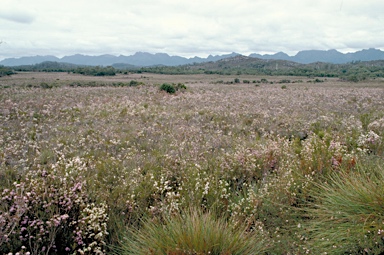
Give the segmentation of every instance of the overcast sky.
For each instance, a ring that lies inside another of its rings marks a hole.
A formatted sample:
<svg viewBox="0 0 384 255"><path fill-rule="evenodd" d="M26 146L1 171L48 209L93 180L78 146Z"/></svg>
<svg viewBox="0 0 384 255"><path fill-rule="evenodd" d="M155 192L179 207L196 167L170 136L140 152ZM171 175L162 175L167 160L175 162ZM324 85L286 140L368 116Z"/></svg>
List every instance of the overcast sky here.
<svg viewBox="0 0 384 255"><path fill-rule="evenodd" d="M60 57L77 53L91 55L111 54L116 55L131 55L138 51L154 53L165 53L187 57L215 55L235 52L247 55L251 53L274 53L282 51L294 56L300 50L316 49L321 50L336 49L342 52L353 52L363 49L374 48L384 50L384 0L205 0L64 0L0 0L0 59L15 57L41 55L54 55Z"/></svg>

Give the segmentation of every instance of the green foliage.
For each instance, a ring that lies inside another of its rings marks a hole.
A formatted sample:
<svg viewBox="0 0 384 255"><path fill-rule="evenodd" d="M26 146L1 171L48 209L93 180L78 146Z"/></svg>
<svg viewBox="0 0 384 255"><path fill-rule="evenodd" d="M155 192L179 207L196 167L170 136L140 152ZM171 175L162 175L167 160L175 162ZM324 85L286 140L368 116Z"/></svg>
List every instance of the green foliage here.
<svg viewBox="0 0 384 255"><path fill-rule="evenodd" d="M124 64L105 67L95 66L81 66L65 63L52 62L48 61L39 64L13 67L13 70L20 71L68 72L78 73L82 74L96 76L110 76L120 72L126 73L130 72L135 73L142 73L146 72L164 74L200 74L239 75L243 74L250 75L260 75L277 76L281 75L288 76L323 77L338 77L345 81L357 82L371 79L384 77L384 61L353 62L345 64L331 64L327 63L301 64L290 62L281 61L281 60L268 61L250 58L239 61L234 61L220 62L198 63L181 66L166 66L144 67L140 68L133 66ZM5 75L13 74L12 70L6 67L0 67L0 76ZM279 68L275 67L277 63Z"/></svg>
<svg viewBox="0 0 384 255"><path fill-rule="evenodd" d="M178 83L176 86L176 90L186 90L187 89L186 85L182 83Z"/></svg>
<svg viewBox="0 0 384 255"><path fill-rule="evenodd" d="M6 76L10 75L15 74L12 69L8 68L9 67L0 66L0 77L5 76Z"/></svg>
<svg viewBox="0 0 384 255"><path fill-rule="evenodd" d="M360 166L354 171L350 171L346 169L338 173L333 173L326 182L318 185L318 190L313 196L316 202L313 205L313 209L308 211L308 214L315 218L306 226L310 232L310 239L314 249L320 252L327 252L327 254L343 254L346 252L350 254L382 254L384 251L384 216L383 214L384 206L382 194L384 194L384 171L379 165L373 164Z"/></svg>
<svg viewBox="0 0 384 255"><path fill-rule="evenodd" d="M31 71L56 72L71 72L77 68L78 66L74 64L49 61L46 61L41 63L32 65L27 65L17 66L13 68L17 71Z"/></svg>
<svg viewBox="0 0 384 255"><path fill-rule="evenodd" d="M178 84L173 83L171 84L167 83L163 83L160 87L160 88L161 91L165 91L170 94L172 94L176 93L176 92L181 90L183 91L187 89L187 87L182 83L176 83Z"/></svg>
<svg viewBox="0 0 384 255"><path fill-rule="evenodd" d="M287 79L283 79L278 82L279 83L291 83L291 80Z"/></svg>
<svg viewBox="0 0 384 255"><path fill-rule="evenodd" d="M226 75L230 74L235 75L245 74L250 75L259 75L280 76L278 75L291 76L320 77L338 77L346 81L362 81L367 79L371 79L379 77L384 77L384 68L383 61L358 62L354 62L346 64L331 64L327 63L305 64L305 65L280 61L279 60L266 62L255 59L249 59L238 62L234 62L228 61L224 63L220 62L195 64L175 67L170 66L164 67L146 67L139 70L135 69L130 70L133 72L147 72L165 74L215 74ZM276 70L276 63L279 63L279 68Z"/></svg>
<svg viewBox="0 0 384 255"><path fill-rule="evenodd" d="M106 82L86 81L82 82L78 81L72 82L68 85L71 87L134 87L142 85L144 85L144 83L136 80L132 80L129 82Z"/></svg>
<svg viewBox="0 0 384 255"><path fill-rule="evenodd" d="M377 62L373 61L370 66L370 62L358 62L347 65L345 67L339 74L340 78L346 81L355 82L363 81L367 79L370 79L380 77L384 77L384 73L383 66L379 64L381 64L381 62Z"/></svg>
<svg viewBox="0 0 384 255"><path fill-rule="evenodd" d="M364 113L360 115L359 118L362 124L362 128L366 131L368 130L368 126L371 122L373 117L373 114L371 113Z"/></svg>
<svg viewBox="0 0 384 255"><path fill-rule="evenodd" d="M85 75L98 76L112 76L116 75L116 70L112 67L111 66L105 67L95 66L97 67L79 67L73 70L74 73L77 73Z"/></svg>
<svg viewBox="0 0 384 255"><path fill-rule="evenodd" d="M129 86L137 86L142 84L143 83L133 80L132 79L129 83Z"/></svg>
<svg viewBox="0 0 384 255"><path fill-rule="evenodd" d="M38 64L18 66L14 67L14 70L19 71L27 71L60 72L66 72L70 73L71 72L85 75L96 76L113 76L117 74L117 70L111 66L104 67L100 66L79 66L74 64L54 62L50 61L46 61Z"/></svg>
<svg viewBox="0 0 384 255"><path fill-rule="evenodd" d="M172 254L176 255L191 254L197 254L201 255L205 254L220 255L224 254L243 255L260 254L266 250L267 244L264 237L258 233L246 233L244 230L236 228L221 218L216 218L211 212L203 213L199 211L191 210L191 212L166 218L162 223L150 220L146 221L142 229L132 231L123 242L122 248L116 253L121 255L130 254L144 255L149 254Z"/></svg>
<svg viewBox="0 0 384 255"><path fill-rule="evenodd" d="M135 87L141 85L145 84L144 83L136 80L132 80L129 82L116 82L112 83L112 86L115 87Z"/></svg>
<svg viewBox="0 0 384 255"><path fill-rule="evenodd" d="M163 83L160 87L160 90L163 91L164 91L170 94L174 94L176 91L175 87L172 85L167 83Z"/></svg>
<svg viewBox="0 0 384 255"><path fill-rule="evenodd" d="M53 88L53 85L51 84L45 83L47 82L42 82L40 85L41 88L45 89L49 89Z"/></svg>
<svg viewBox="0 0 384 255"><path fill-rule="evenodd" d="M170 94L173 94L177 92L178 91L184 91L188 88L182 83L176 83L178 84L173 83L171 84L167 83L163 83L160 87L161 92L162 91L165 91Z"/></svg>

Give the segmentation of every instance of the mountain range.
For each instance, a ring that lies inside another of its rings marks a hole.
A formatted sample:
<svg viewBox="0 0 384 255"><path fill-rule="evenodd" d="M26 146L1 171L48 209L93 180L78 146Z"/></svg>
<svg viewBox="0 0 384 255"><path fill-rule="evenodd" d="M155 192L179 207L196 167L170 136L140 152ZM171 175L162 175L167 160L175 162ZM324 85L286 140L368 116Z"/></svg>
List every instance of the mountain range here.
<svg viewBox="0 0 384 255"><path fill-rule="evenodd" d="M344 54L336 50L326 50L328 51L320 50L310 50L302 51L298 52L295 56L290 56L285 53L281 52L271 55L249 54L250 57L265 59L286 60L295 62L303 64L308 64L318 62L328 63L339 64L347 63L355 61L365 61L384 60L384 51L377 49L369 48L371 49L366 49L352 53L346 53Z"/></svg>
<svg viewBox="0 0 384 255"><path fill-rule="evenodd" d="M118 64L123 65L146 66L153 66L157 65L174 66L197 63L212 62L240 55L242 55L234 52L230 54L212 56L211 54L206 58L202 58L198 57L188 58L177 56L171 56L165 53L159 53L153 54L145 52L138 52L133 55L128 56L120 55L121 56L107 55L93 56L77 54L60 58L53 56L35 56L16 58L8 58L0 61L0 65L7 66L17 66L38 64L47 61L69 63L78 65L101 66L109 66ZM352 53L342 53L336 50L307 50L298 52L295 56L290 56L282 51L275 54L267 54L263 55L254 53L248 56L252 58L280 60L285 60L305 64L320 62L338 64L347 63L355 61L363 61L384 60L384 51L377 49L370 48Z"/></svg>

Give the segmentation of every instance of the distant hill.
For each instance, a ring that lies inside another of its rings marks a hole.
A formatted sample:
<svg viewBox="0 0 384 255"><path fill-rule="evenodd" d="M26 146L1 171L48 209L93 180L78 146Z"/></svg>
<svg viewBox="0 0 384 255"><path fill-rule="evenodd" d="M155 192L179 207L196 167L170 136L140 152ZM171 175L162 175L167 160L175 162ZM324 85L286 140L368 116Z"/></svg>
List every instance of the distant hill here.
<svg viewBox="0 0 384 255"><path fill-rule="evenodd" d="M213 62L211 62L196 64L189 67L193 69L218 70L224 70L236 68L237 69L269 69L273 70L278 69L290 69L302 66L304 65L302 64L291 61L276 59L263 59L244 56L240 55L232 57L223 59Z"/></svg>
<svg viewBox="0 0 384 255"><path fill-rule="evenodd" d="M60 59L54 56L48 56L38 56L30 57L12 58L8 58L1 61L0 60L0 65L8 66L12 66L31 65L38 64L40 63L49 61L54 62L58 62L61 60Z"/></svg>
<svg viewBox="0 0 384 255"><path fill-rule="evenodd" d="M330 63L335 64L340 64L349 63L353 61L365 61L384 60L384 51L376 49L366 49L352 53L348 53L344 54L336 50L326 50L328 51L320 50L310 50L302 51L298 52L295 56L290 56L282 52L271 55L252 54L249 56L262 59L276 59L292 61L299 63L306 64L318 62Z"/></svg>
<svg viewBox="0 0 384 255"><path fill-rule="evenodd" d="M198 63L214 62L219 60L241 55L236 53L214 56L210 55L206 58L202 58L198 57L188 58L177 56L171 56L165 53L158 53L154 54L145 52L138 52L133 55L128 56L120 55L121 56L108 55L92 56L79 54L58 58L54 56L36 56L16 58L8 58L0 61L0 65L9 66L33 65L48 61L53 62L61 62L79 65L98 66L111 66L117 64L121 66L127 65L134 66L143 67L163 65L166 66L177 66ZM337 64L349 63L356 61L367 61L384 60L384 50L372 49L366 49L352 53L342 53L336 50L307 50L298 52L294 57L282 52L274 54L267 54L263 55L254 53L249 55L249 57L267 60L282 60L305 64L319 62Z"/></svg>
<svg viewBox="0 0 384 255"><path fill-rule="evenodd" d="M291 76L322 77L338 77L343 80L350 81L358 81L371 78L375 79L384 77L384 60L366 61L358 61L340 64L335 64L324 62L317 62L306 64L299 63L287 60L273 59L262 59L239 55L213 62L208 62L178 67L154 67L142 68L141 71L149 72L175 74L180 73L195 73L234 75L233 74L263 75L282 76L280 75Z"/></svg>
<svg viewBox="0 0 384 255"><path fill-rule="evenodd" d="M186 58L178 56L171 56L165 53L158 53L154 54L143 52L138 52L130 56L122 56L124 55L117 56L109 55L91 56L78 54L59 58L52 56L36 56L17 58L8 58L0 61L0 65L9 66L14 66L33 65L48 61L53 62L61 62L79 65L96 66L111 66L118 63L119 65L126 64L133 66L153 66L157 65L174 66L214 61L238 55L237 53L233 53L224 55L214 56L211 55L206 58L195 57L191 58Z"/></svg>
<svg viewBox="0 0 384 255"><path fill-rule="evenodd" d="M51 61L45 61L37 64L27 65L13 66L13 68L22 71L67 71L75 69L82 66L70 63Z"/></svg>

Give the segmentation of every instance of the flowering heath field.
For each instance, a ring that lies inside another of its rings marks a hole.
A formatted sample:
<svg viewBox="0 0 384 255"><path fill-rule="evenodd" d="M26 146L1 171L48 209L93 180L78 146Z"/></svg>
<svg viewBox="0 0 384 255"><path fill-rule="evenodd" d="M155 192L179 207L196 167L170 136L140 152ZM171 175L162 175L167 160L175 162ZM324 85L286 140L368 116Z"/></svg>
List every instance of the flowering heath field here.
<svg viewBox="0 0 384 255"><path fill-rule="evenodd" d="M114 77L88 77L64 73L22 73L0 79L0 254L153 254L380 254L384 252L384 82L380 80L351 83L330 79L320 82L309 78L240 76L127 74ZM165 83L176 88L171 94L159 88Z"/></svg>

